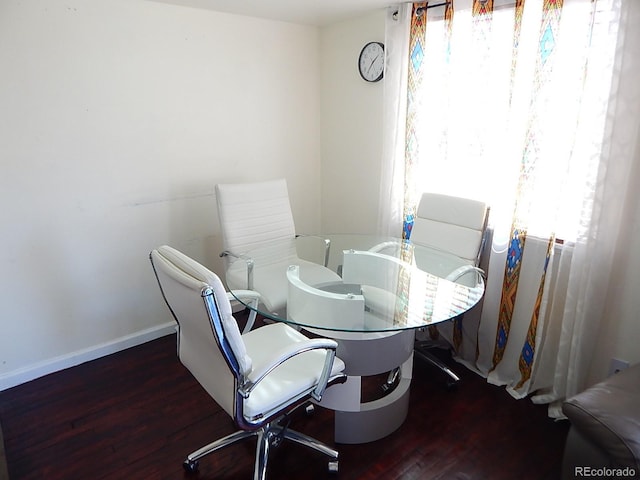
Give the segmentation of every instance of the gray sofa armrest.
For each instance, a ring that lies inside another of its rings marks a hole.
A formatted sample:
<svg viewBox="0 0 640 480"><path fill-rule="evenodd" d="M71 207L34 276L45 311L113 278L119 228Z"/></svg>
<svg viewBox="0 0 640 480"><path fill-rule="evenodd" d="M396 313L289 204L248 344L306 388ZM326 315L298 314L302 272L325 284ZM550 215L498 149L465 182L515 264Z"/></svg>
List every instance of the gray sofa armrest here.
<svg viewBox="0 0 640 480"><path fill-rule="evenodd" d="M640 365L636 365L608 378L567 400L563 404L563 412L571 422L572 430L576 430L568 439L567 452L571 449L570 443L577 433L585 440L591 443L609 457L608 465L602 467L621 468L629 467L635 469L636 474L640 474Z"/></svg>

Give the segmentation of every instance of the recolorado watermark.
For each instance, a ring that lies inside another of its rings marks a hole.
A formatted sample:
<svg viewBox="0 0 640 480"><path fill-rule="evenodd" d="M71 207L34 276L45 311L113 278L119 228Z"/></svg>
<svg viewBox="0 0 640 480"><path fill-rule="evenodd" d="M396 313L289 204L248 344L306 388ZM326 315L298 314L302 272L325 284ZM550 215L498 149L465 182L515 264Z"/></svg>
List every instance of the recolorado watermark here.
<svg viewBox="0 0 640 480"><path fill-rule="evenodd" d="M635 478L637 474L636 470L631 467L620 468L604 467L600 467L596 468L587 466L575 466L574 471L575 477L604 478Z"/></svg>

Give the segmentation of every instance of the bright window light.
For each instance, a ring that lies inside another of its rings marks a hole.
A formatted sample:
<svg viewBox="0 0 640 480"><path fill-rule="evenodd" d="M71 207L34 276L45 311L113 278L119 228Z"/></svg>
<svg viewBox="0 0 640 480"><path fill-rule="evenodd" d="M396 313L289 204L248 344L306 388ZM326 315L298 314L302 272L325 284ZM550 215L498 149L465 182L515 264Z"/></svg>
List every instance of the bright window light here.
<svg viewBox="0 0 640 480"><path fill-rule="evenodd" d="M525 7L516 57L514 57L514 8L499 8L493 12L491 22L474 19L470 10L455 11L450 38L443 17L429 13L424 46L424 79L417 100L420 106L417 121L419 161L415 168L414 186L417 192L432 191L484 200L490 204L498 241L509 232L523 161L530 162L534 167L527 171L527 194L519 197L528 207L525 215L529 234L546 237L554 232L558 238L571 241L579 234L585 191L593 188L590 180L598 161L611 76L615 34L609 30L605 7L593 20L592 2L565 2L558 31L545 31L542 25L542 0L528 0Z"/></svg>

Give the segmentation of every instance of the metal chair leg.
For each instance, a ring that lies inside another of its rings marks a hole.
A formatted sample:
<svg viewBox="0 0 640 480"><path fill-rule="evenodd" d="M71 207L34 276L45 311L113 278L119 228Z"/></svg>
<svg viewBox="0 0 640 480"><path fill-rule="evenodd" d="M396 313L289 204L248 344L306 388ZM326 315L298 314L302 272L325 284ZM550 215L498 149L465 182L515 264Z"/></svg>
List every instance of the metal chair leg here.
<svg viewBox="0 0 640 480"><path fill-rule="evenodd" d="M254 472L254 480L264 480L266 477L266 472L268 460L271 438L271 434L268 430L260 429L257 434L256 454Z"/></svg>
<svg viewBox="0 0 640 480"><path fill-rule="evenodd" d="M282 425L275 421L255 431L237 431L221 439L215 441L189 454L183 464L185 469L192 474L198 470L198 460L208 454L251 436L257 437L254 471L254 480L264 480L266 476L267 466L271 447L277 447L282 439L287 439L310 448L330 457L329 472L337 472L338 466L338 451L311 437L291 429L287 428L288 420Z"/></svg>
<svg viewBox="0 0 640 480"><path fill-rule="evenodd" d="M256 435L256 432L242 431L242 430L233 433L227 436L217 440L193 452L187 456L187 460L193 461L197 460L210 453L233 444L250 436Z"/></svg>
<svg viewBox="0 0 640 480"><path fill-rule="evenodd" d="M215 451L233 444L246 438L257 434L257 432L242 431L238 431L231 434L202 447L188 455L183 464L185 470L192 473L198 470L199 459Z"/></svg>
<svg viewBox="0 0 640 480"><path fill-rule="evenodd" d="M295 442L315 450L328 456L334 460L338 460L339 452L331 448L318 440L291 429L286 429L284 432L284 438Z"/></svg>
<svg viewBox="0 0 640 480"><path fill-rule="evenodd" d="M382 385L382 390L385 392L389 391L392 388L396 381L400 373L400 367L397 367L389 372L386 382Z"/></svg>
<svg viewBox="0 0 640 480"><path fill-rule="evenodd" d="M435 356L426 350L422 349L415 349L414 353L427 362L431 364L442 371L448 376L447 387L450 388L456 387L460 380L460 379L455 372L454 372L443 362Z"/></svg>

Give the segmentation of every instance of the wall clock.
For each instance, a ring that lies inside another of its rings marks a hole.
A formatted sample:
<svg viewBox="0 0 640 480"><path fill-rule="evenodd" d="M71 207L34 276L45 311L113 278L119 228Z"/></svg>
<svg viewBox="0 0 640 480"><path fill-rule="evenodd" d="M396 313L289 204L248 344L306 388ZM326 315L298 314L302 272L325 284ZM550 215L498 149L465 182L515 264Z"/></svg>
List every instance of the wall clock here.
<svg viewBox="0 0 640 480"><path fill-rule="evenodd" d="M363 79L369 82L375 82L379 81L383 78L384 70L384 45L379 42L369 42L361 50L358 63L359 72Z"/></svg>

